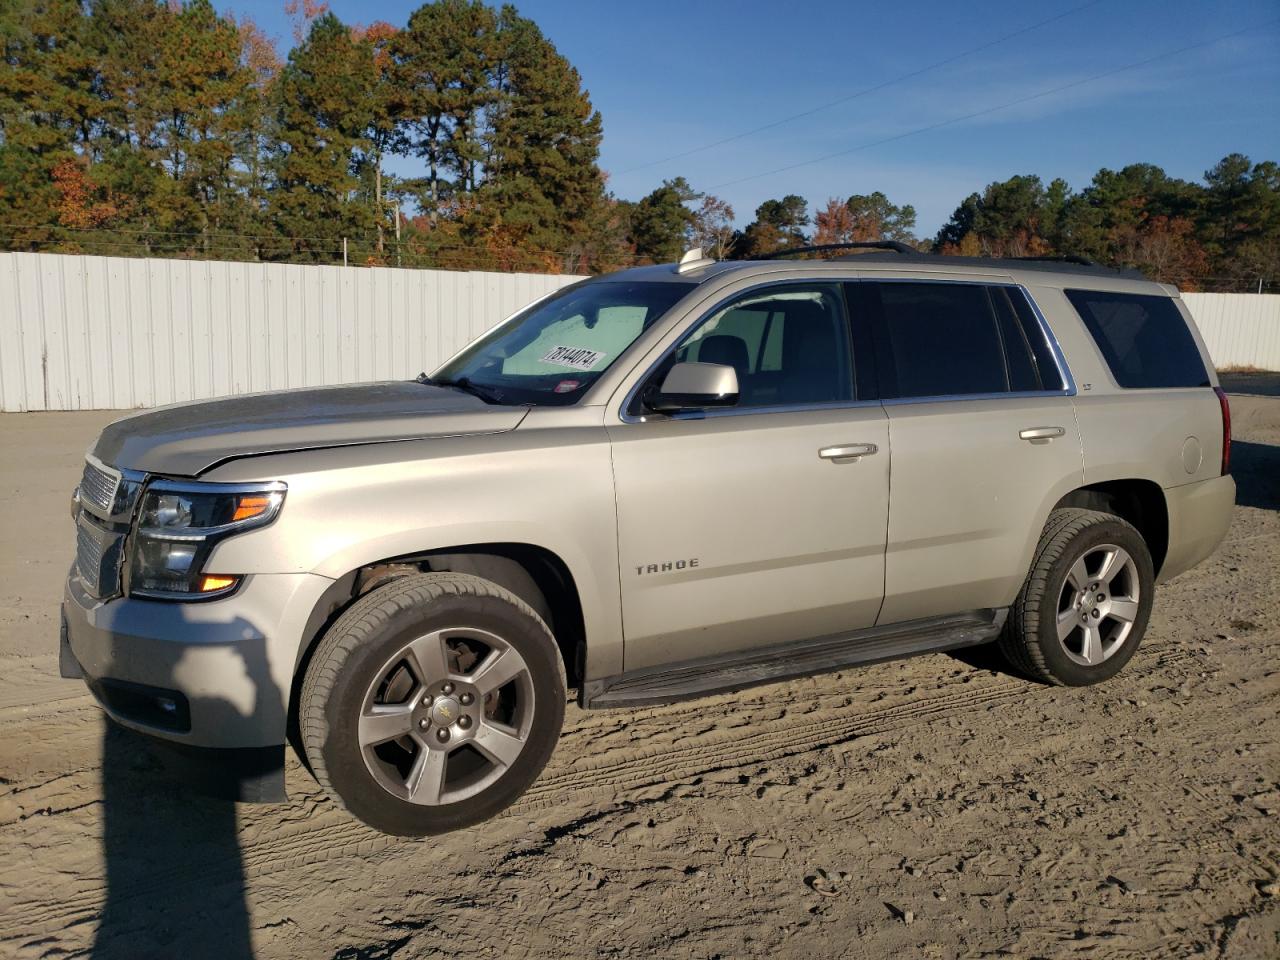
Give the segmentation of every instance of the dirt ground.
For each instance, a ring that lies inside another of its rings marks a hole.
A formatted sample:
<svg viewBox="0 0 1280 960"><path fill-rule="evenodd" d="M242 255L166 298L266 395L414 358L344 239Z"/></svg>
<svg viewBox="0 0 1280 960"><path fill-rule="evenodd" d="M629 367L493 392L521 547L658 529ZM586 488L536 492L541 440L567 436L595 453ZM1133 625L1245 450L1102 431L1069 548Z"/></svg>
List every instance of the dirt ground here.
<svg viewBox="0 0 1280 960"><path fill-rule="evenodd" d="M665 708L588 713L571 708L553 766L514 810L490 823L449 836L413 842L373 835L333 807L295 764L289 805L239 806L195 796L175 786L133 736L108 728L79 683L56 678L56 607L73 540L66 505L86 446L111 414L6 415L0 420L0 956L333 958L647 956L1162 957L1280 957L1280 493L1280 392L1274 379L1234 379L1238 505L1228 540L1205 565L1161 588L1147 640L1125 672L1109 684L1084 690L1047 688L1007 674L981 649L963 658L935 655Z"/></svg>

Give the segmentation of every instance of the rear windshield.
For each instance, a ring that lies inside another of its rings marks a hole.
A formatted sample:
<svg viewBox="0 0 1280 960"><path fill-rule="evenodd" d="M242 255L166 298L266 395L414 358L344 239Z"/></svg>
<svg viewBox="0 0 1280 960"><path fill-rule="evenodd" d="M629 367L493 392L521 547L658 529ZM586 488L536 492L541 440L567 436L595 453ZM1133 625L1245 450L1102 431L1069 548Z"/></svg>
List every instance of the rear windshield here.
<svg viewBox="0 0 1280 960"><path fill-rule="evenodd" d="M1084 290L1065 290L1065 294L1080 315L1103 355L1118 385L1124 388L1170 388L1210 386L1209 380L1196 343L1174 301L1169 297L1126 294Z"/></svg>

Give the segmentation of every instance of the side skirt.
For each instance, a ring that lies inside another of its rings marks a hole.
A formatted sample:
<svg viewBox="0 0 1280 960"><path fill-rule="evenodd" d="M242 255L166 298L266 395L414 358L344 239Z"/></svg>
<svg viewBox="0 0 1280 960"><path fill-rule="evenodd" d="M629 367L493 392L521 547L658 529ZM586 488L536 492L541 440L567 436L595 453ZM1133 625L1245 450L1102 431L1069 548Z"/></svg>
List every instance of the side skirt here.
<svg viewBox="0 0 1280 960"><path fill-rule="evenodd" d="M1009 611L1004 607L870 628L847 634L779 644L749 650L685 661L662 667L650 668L583 683L579 702L588 709L661 704L747 688L783 679L812 675L857 666L982 644L997 638Z"/></svg>

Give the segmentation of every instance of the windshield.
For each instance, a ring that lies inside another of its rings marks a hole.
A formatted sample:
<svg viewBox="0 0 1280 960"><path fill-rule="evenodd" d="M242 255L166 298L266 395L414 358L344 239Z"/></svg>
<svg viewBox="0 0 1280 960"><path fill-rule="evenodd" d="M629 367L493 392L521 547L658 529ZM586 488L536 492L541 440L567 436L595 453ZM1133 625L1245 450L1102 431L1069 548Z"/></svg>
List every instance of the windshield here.
<svg viewBox="0 0 1280 960"><path fill-rule="evenodd" d="M483 336L433 375L433 382L466 386L491 402L518 404L572 404L646 330L692 287L688 283L670 282L591 281L571 286L534 305Z"/></svg>

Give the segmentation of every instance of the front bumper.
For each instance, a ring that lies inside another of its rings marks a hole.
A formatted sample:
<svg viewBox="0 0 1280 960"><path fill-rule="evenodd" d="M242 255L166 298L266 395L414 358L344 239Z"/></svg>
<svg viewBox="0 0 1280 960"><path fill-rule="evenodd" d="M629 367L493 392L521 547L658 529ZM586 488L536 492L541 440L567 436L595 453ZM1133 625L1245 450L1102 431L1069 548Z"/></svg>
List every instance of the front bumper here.
<svg viewBox="0 0 1280 960"><path fill-rule="evenodd" d="M331 580L312 574L253 575L233 595L216 601L174 602L129 598L101 601L88 596L74 568L67 579L62 607L63 631L61 660L64 676L81 674L101 706L116 722L171 744L185 757L212 748L260 769L265 753L254 759L245 751L269 751L283 760L289 697L299 649L314 611Z"/></svg>

